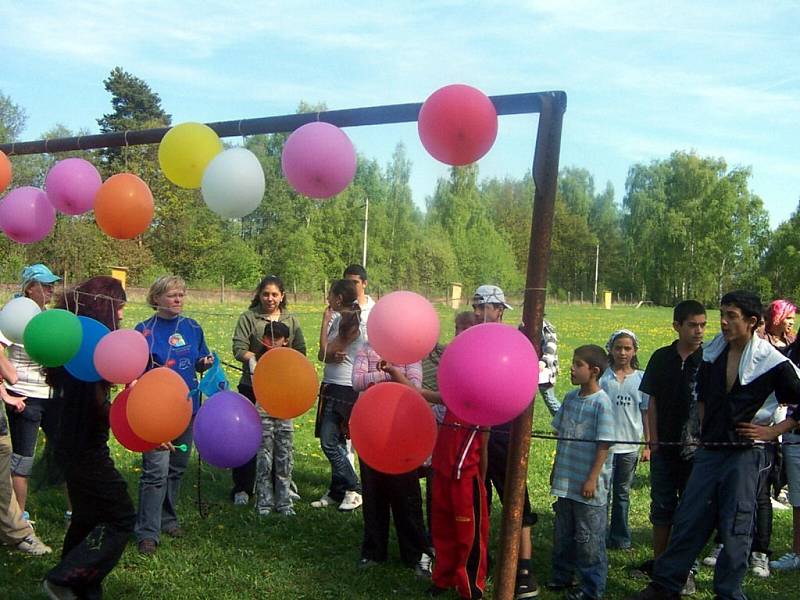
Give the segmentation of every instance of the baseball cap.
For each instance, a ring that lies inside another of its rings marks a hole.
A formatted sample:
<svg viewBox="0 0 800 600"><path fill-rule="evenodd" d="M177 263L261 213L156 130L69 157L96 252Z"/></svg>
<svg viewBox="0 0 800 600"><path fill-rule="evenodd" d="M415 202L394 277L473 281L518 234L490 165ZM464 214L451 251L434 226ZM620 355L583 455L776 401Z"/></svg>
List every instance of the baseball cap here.
<svg viewBox="0 0 800 600"><path fill-rule="evenodd" d="M38 263L33 265L27 266L22 270L21 278L23 289L30 283L35 281L44 284L51 284L61 280L61 278L52 273L52 272L48 267L40 263Z"/></svg>
<svg viewBox="0 0 800 600"><path fill-rule="evenodd" d="M512 306L507 303L506 304L504 292L500 287L492 285L481 285L476 289L472 299L473 304L503 304L508 309L512 309Z"/></svg>

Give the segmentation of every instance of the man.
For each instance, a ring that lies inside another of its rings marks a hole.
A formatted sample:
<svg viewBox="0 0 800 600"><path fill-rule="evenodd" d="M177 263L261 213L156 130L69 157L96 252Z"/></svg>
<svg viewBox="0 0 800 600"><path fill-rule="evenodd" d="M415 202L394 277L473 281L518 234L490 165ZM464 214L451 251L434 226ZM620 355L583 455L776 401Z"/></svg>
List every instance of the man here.
<svg viewBox="0 0 800 600"><path fill-rule="evenodd" d="M691 475L675 515L672 534L666 549L655 562L651 584L641 592L633 596L631 600L676 600L694 562L715 527L719 532L723 546L716 564L713 590L719 600L747 600L742 588L742 581L747 571L752 539L757 490L767 462L763 444L753 444L747 433L753 425L765 425L777 403L796 404L800 393L800 378L789 360L754 333L762 314L762 306L758 296L748 291L735 291L724 295L720 304L721 333L703 351L703 360L698 370L695 394L702 423L700 441L705 445L696 451Z"/></svg>
<svg viewBox="0 0 800 600"><path fill-rule="evenodd" d="M356 264L351 264L343 272L343 279L355 281L359 305L361 309L361 331L365 341L367 338L366 327L370 312L375 303L371 297L365 293L368 283L366 270L363 266Z"/></svg>

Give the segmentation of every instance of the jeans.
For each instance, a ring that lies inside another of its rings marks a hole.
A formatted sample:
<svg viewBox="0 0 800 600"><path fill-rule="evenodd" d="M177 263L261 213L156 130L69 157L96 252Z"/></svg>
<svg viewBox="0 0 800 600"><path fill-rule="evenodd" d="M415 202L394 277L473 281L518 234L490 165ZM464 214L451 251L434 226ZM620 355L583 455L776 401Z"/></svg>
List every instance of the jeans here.
<svg viewBox="0 0 800 600"><path fill-rule="evenodd" d="M698 449L695 454L692 472L676 513L669 543L664 553L655 561L652 579L654 587L676 594L681 590L695 560L705 545L713 529L717 526L723 547L716 564L714 576L714 592L719 600L747 600L742 588L742 581L747 571L753 532L757 490L761 481L768 474L766 454L763 447L756 446L748 449Z"/></svg>
<svg viewBox="0 0 800 600"><path fill-rule="evenodd" d="M25 409L19 413L14 410L8 412L8 420L13 450L11 465L12 474L18 476L29 477L33 467L40 425L45 433L46 439L53 439L58 418L60 407L56 401L46 398L27 397Z"/></svg>
<svg viewBox="0 0 800 600"><path fill-rule="evenodd" d="M692 470L693 460L685 461L676 453L672 453L666 448L661 448L651 454L650 469L651 495L650 520L654 526L671 526L680 500L684 492Z"/></svg>
<svg viewBox="0 0 800 600"><path fill-rule="evenodd" d="M607 507L590 505L566 498L558 498L553 506L555 511L554 540L551 575L553 583L568 585L572 582L576 571L580 574L580 590L590 598L601 598L605 590L608 571L608 566L605 542L607 514Z"/></svg>
<svg viewBox="0 0 800 600"><path fill-rule="evenodd" d="M628 522L628 518L630 502L630 491L635 475L638 462L638 451L624 453L613 454L611 483L608 494L608 503L611 508L611 516L607 542L607 546L611 548L626 549L631 547L631 534Z"/></svg>
<svg viewBox="0 0 800 600"><path fill-rule="evenodd" d="M335 502L341 502L347 491L361 491L360 483L353 467L347 457L344 432L343 428L347 425L342 416L336 409L333 402L327 402L323 408L320 429L320 443L323 452L330 462L331 468L331 481L328 494Z"/></svg>
<svg viewBox="0 0 800 600"><path fill-rule="evenodd" d="M257 454L257 461L255 491L256 497L255 506L259 512L275 510L280 511L292 508L291 488L293 467L293 421L289 419L279 419L271 417L259 407L258 412L261 420L262 430L262 442Z"/></svg>
<svg viewBox="0 0 800 600"><path fill-rule="evenodd" d="M136 540L152 539L158 543L160 531L168 531L178 527L177 507L181 480L188 464L191 452L193 418L186 430L172 443L176 445L185 444L189 447L186 452L181 451L153 450L142 454L142 472L139 484L139 506L135 528Z"/></svg>
<svg viewBox="0 0 800 600"><path fill-rule="evenodd" d="M233 484L233 488L231 491L231 499L237 492L246 492L248 496L253 495L255 483L257 466L257 458L258 454L255 454L249 461L242 465L231 469ZM240 384L238 388L239 393L243 395L256 405L256 400L252 386Z"/></svg>

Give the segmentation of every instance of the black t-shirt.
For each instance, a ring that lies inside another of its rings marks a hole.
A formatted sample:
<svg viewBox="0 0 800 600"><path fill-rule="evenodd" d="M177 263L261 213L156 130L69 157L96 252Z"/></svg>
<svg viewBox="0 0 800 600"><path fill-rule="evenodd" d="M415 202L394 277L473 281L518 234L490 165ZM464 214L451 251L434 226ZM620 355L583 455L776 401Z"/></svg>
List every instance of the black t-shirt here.
<svg viewBox="0 0 800 600"><path fill-rule="evenodd" d="M683 429L689 417L689 411L692 399L692 389L698 369L702 360L702 348L699 348L684 361L677 352L677 340L670 345L663 347L654 352L647 365L639 389L643 392L656 397L657 430L658 440L665 442L681 442ZM677 456L680 452L680 446L665 446L658 450L663 453Z"/></svg>
<svg viewBox="0 0 800 600"><path fill-rule="evenodd" d="M53 408L58 407L57 413L58 425L54 443L56 460L64 466L81 461L85 455L93 455L99 452L108 453L109 430L108 411L109 407L107 386L101 382L97 383L90 383L77 380L63 369L58 369L52 378L53 386Z"/></svg>

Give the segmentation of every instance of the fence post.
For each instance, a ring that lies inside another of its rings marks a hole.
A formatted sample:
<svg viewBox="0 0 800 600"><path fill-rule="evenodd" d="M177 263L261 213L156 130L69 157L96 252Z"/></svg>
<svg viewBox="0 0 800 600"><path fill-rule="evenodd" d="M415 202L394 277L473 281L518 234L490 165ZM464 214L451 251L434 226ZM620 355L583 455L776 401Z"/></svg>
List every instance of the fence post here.
<svg viewBox="0 0 800 600"><path fill-rule="evenodd" d="M224 275L222 275L221 280L220 301L221 305L225 303L225 279Z"/></svg>

